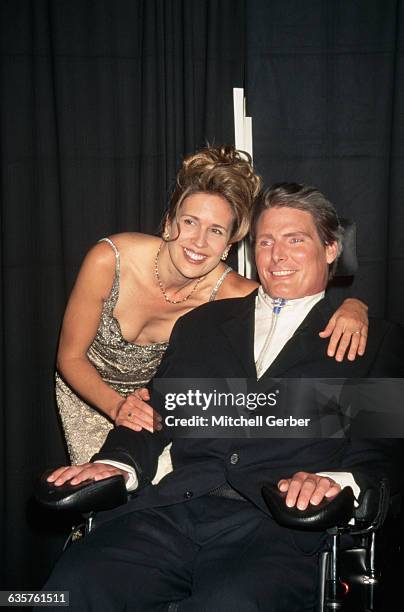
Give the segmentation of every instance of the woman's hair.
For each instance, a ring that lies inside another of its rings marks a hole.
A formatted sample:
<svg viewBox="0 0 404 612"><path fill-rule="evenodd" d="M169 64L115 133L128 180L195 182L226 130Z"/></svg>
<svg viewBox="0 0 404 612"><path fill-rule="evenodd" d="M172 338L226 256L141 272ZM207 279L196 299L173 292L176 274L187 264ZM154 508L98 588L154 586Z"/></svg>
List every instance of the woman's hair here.
<svg viewBox="0 0 404 612"><path fill-rule="evenodd" d="M171 222L175 221L176 214L186 197L199 192L223 196L229 204L234 214L234 221L230 237L230 242L236 242L244 238L249 229L249 222L252 205L261 188L261 178L254 172L250 155L244 152L236 150L234 146L228 145L217 147L207 147L185 158L177 175L176 182L165 218Z"/></svg>

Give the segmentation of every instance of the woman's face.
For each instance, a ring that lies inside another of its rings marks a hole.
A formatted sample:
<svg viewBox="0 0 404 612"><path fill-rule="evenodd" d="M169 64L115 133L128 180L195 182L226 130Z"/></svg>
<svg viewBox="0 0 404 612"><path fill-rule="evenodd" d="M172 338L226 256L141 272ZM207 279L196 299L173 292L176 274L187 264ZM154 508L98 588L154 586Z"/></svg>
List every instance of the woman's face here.
<svg viewBox="0 0 404 612"><path fill-rule="evenodd" d="M170 238L178 238L167 243L170 257L177 270L186 278L195 278L205 275L217 266L223 253L228 245L234 221L234 215L228 201L220 195L201 192L188 196L183 202L177 211L176 220L172 222L168 222L166 228L170 234Z"/></svg>

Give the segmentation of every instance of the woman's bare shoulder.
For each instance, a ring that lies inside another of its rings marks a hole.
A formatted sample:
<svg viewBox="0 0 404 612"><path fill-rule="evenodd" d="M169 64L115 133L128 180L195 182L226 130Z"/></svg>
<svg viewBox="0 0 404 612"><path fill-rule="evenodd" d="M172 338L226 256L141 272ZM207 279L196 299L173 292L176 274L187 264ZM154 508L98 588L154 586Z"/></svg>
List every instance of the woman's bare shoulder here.
<svg viewBox="0 0 404 612"><path fill-rule="evenodd" d="M99 271L105 270L104 271L115 269L115 256L114 251L110 244L106 241L101 241L94 244L89 250L84 258L82 267L94 269L95 268Z"/></svg>
<svg viewBox="0 0 404 612"><path fill-rule="evenodd" d="M145 251L145 247L148 243L148 238L154 238L138 233L131 232L111 235L95 243L89 250L84 258L80 272L81 276L98 278L97 282L103 286L108 287L111 283L115 273L116 266L117 252L124 259L130 258L134 249L133 258L136 259L140 253Z"/></svg>
<svg viewBox="0 0 404 612"><path fill-rule="evenodd" d="M127 263L142 267L147 258L151 258L153 253L158 247L159 239L154 237L138 233L121 233L109 236L107 240L101 240L91 247L84 258L76 283L77 287L83 287L88 289L95 294L102 296L104 300L110 293L116 269L117 258L115 253L119 252L121 263Z"/></svg>
<svg viewBox="0 0 404 612"><path fill-rule="evenodd" d="M250 279L248 279L234 271L233 271L228 274L223 283L218 294L217 298L222 299L238 297L243 297L249 294L256 289L259 285L257 282Z"/></svg>
<svg viewBox="0 0 404 612"><path fill-rule="evenodd" d="M162 238L137 232L126 232L108 236L120 253L138 256L150 250L157 250Z"/></svg>
<svg viewBox="0 0 404 612"><path fill-rule="evenodd" d="M93 245L86 254L84 258L78 275L75 284L75 290L84 291L99 295L102 297L109 295L115 273L116 263L116 258L112 247L105 241Z"/></svg>

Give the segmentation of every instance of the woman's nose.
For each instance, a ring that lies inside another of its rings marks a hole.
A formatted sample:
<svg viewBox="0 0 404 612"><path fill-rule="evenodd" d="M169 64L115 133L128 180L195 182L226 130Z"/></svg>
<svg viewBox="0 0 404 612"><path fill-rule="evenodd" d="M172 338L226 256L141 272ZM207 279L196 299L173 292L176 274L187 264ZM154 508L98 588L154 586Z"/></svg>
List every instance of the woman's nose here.
<svg viewBox="0 0 404 612"><path fill-rule="evenodd" d="M197 229L193 237L193 240L194 244L200 248L204 247L207 243L207 231L202 228L197 228Z"/></svg>

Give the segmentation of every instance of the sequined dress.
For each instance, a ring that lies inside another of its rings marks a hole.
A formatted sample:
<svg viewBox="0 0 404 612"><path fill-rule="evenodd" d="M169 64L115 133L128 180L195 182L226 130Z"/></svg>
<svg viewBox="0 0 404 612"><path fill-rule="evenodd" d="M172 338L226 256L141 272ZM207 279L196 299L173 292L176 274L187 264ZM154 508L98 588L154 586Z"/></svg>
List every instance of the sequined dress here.
<svg viewBox="0 0 404 612"><path fill-rule="evenodd" d="M144 345L128 342L123 338L119 322L114 316L114 309L118 300L120 284L120 254L115 244L108 237L101 240L109 243L115 254L115 273L111 293L104 302L97 333L87 353L88 359L97 370L103 380L124 397L131 393L137 388L146 386L156 371L167 347L167 342ZM106 416L83 401L56 372L56 399L72 464L87 462L101 447L113 424ZM210 301L214 300L218 290L231 268L227 267L216 284L210 296Z"/></svg>

